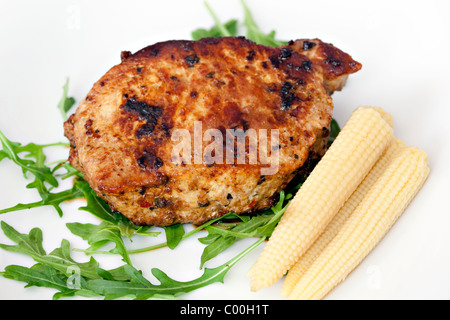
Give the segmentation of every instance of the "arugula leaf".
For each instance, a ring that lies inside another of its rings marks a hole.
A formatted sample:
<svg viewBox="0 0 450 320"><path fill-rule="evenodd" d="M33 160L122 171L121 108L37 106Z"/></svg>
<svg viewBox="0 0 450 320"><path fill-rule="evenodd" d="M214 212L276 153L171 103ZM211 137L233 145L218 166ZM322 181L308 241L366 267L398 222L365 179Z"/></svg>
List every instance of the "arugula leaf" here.
<svg viewBox="0 0 450 320"><path fill-rule="evenodd" d="M165 295L178 296L209 285L218 282L224 282L224 278L228 271L241 259L265 240L263 238L258 240L235 257L222 265L212 269L206 268L200 277L191 281L181 282L175 280L169 277L162 270L155 268L152 269L152 273L160 283L160 285L154 285L142 276L142 274L131 266L126 266L124 270L130 278L128 282L119 282L111 280L93 280L88 282L89 288L99 294L104 296L108 299L114 299L129 296L133 296L137 299L148 299L157 295Z"/></svg>
<svg viewBox="0 0 450 320"><path fill-rule="evenodd" d="M184 228L182 224L178 224L174 225L165 227L164 228L165 231L167 244L170 249L174 249L180 242L183 238L185 232Z"/></svg>
<svg viewBox="0 0 450 320"><path fill-rule="evenodd" d="M236 239L236 237L230 236L217 236L212 238L215 240L213 241L205 247L202 253L201 258L200 265L200 269L202 269L205 263L210 260L217 256L221 253L223 252L233 244L235 243Z"/></svg>
<svg viewBox="0 0 450 320"><path fill-rule="evenodd" d="M114 225L120 230L121 234L130 238L135 234L151 236L157 235L157 233L150 233L146 231L152 227L150 226L137 226L124 216L117 212L113 212L105 201L99 197L86 181L78 177L74 183L74 187L83 193L85 200L86 198L87 205L79 208L79 210L87 211L102 220L108 222L112 225Z"/></svg>
<svg viewBox="0 0 450 320"><path fill-rule="evenodd" d="M52 194L51 189L58 186L59 182L55 176L55 172L62 167L58 165L52 169L44 164L46 157L44 151L45 148L59 146L67 146L67 143L56 143L40 145L33 143L29 143L23 146L20 143L11 141L0 131L0 139L3 147L0 151L0 161L6 157L21 167L25 178L28 178L27 173L33 174L35 178L33 182L30 183L26 186L29 190L33 188L37 190L42 200L33 203L23 204L18 204L10 208L0 210L0 214L15 211L33 208L48 205L53 206L61 217L63 213L59 205L63 202L81 197L83 194L74 188ZM24 158L18 155L24 153ZM50 183L50 188L46 186ZM66 166L62 168L68 168Z"/></svg>
<svg viewBox="0 0 450 320"><path fill-rule="evenodd" d="M191 36L193 40L198 40L203 38L212 37L223 37L228 35L231 36L236 36L237 34L237 19L233 19L223 24L223 29L227 30L225 32L222 30L216 25L209 29L210 30L201 28L194 30L191 34Z"/></svg>
<svg viewBox="0 0 450 320"><path fill-rule="evenodd" d="M247 38L248 38L257 43L263 45L277 47L288 43L284 41L280 41L275 39L275 31L272 31L268 34L264 34L259 28L253 18L250 11L244 1L245 0L240 0L244 10L244 24L247 29Z"/></svg>
<svg viewBox="0 0 450 320"><path fill-rule="evenodd" d="M98 263L93 259L85 263L76 263L70 256L70 243L66 240L61 241L61 247L56 249L49 254L47 254L43 248L42 243L43 239L42 232L39 228L33 228L29 234L22 234L5 222L1 220L1 227L4 233L8 238L17 243L17 245L10 245L0 244L0 248L9 251L23 253L32 257L35 261L48 266L68 276L72 275L69 272L71 266L76 265L79 267L80 274L86 277L93 279L100 278L97 273Z"/></svg>
<svg viewBox="0 0 450 320"><path fill-rule="evenodd" d="M72 97L68 97L69 78L66 78L66 81L63 87L63 93L57 106L57 107L60 111L63 118L63 120L67 120L68 118L67 112L68 114L68 112L76 102L74 98Z"/></svg>
<svg viewBox="0 0 450 320"><path fill-rule="evenodd" d="M119 219L110 209L104 200L98 197L93 189L89 185L86 181L81 179L77 179L74 184L76 188L82 192L87 202L87 205L78 209L81 210L86 211L103 220L113 223L117 223Z"/></svg>
<svg viewBox="0 0 450 320"><path fill-rule="evenodd" d="M221 36L225 37L229 36L236 35L236 30L229 30L226 26L222 24L207 2L205 2L205 5L207 9L212 17L215 23L215 27L217 28L220 33Z"/></svg>
<svg viewBox="0 0 450 320"><path fill-rule="evenodd" d="M284 191L281 191L279 200L275 206L271 207L270 211L263 212L253 216L249 219L243 219L240 223L232 224L227 228L222 224L208 226L205 230L209 231L207 236L199 239L200 242L207 245L202 252L200 267L201 269L206 262L212 259L232 245L234 242L244 238L253 237L269 238L281 218L287 207L289 202L286 199ZM229 216L227 218L235 218L237 217ZM240 218L242 216L236 216Z"/></svg>
<svg viewBox="0 0 450 320"><path fill-rule="evenodd" d="M88 254L96 253L98 249L111 242L112 242L117 246L109 251L110 253L119 254L123 257L123 261L131 265L131 261L130 259L120 231L115 225L107 221L103 221L100 225L75 223L67 223L66 225L72 233L79 236L88 242L91 246L87 249L83 251Z"/></svg>
<svg viewBox="0 0 450 320"><path fill-rule="evenodd" d="M54 187L58 187L58 182L54 176L49 168L38 165L34 161L26 159L21 158L18 154L24 151L28 151L29 148L33 150L29 152L36 152L35 147L38 145L32 144L28 145L28 148L21 148L21 143L13 142L6 138L6 137L0 130L0 141L2 145L2 149L0 155L0 160L7 158L11 160L16 164L21 167L25 178L27 177L26 173L30 173L40 180L49 184Z"/></svg>
<svg viewBox="0 0 450 320"><path fill-rule="evenodd" d="M89 262L79 263L70 258L70 249L68 241L63 239L61 246L47 255L42 246L42 231L37 228L32 229L29 234L21 234L2 220L1 226L6 236L18 244L16 245L8 245L0 244L0 248L5 250L19 252L29 255L38 263L29 268L14 265L8 266L0 274L6 278L27 282L27 286L36 286L52 288L60 291L54 295L54 299L73 295L88 296L102 295L107 299L114 299L131 296L137 299L148 299L153 297L162 298L174 297L189 292L216 282L224 282L224 278L231 267L264 241L264 237L258 240L236 256L221 266L211 269L206 268L201 276L196 279L185 282L176 281L159 269L153 268L152 273L161 284L155 285L142 276L142 272L127 264L115 269L107 270L100 268L98 262L92 258ZM79 280L74 287L69 285L73 273L75 269Z"/></svg>
<svg viewBox="0 0 450 320"><path fill-rule="evenodd" d="M11 279L28 283L29 284L25 287L34 286L52 288L56 289L60 291L65 291L67 288L67 283L60 277L58 275L55 269L45 266L36 265L30 268L25 267L16 265L8 265L2 275L6 278Z"/></svg>
<svg viewBox="0 0 450 320"><path fill-rule="evenodd" d="M16 211L34 208L44 206L53 206L58 213L60 217L64 214L60 206L62 203L70 200L77 199L83 197L83 193L75 187L74 188L55 193L47 192L45 195L41 194L43 199L40 201L24 204L20 203L12 207L3 209L0 210L0 214Z"/></svg>

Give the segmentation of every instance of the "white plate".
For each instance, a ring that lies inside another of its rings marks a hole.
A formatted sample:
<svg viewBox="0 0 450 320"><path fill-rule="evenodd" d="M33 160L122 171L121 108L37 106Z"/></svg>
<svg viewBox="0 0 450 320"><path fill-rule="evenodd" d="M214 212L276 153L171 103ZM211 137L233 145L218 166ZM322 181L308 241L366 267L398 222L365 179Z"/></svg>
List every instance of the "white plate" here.
<svg viewBox="0 0 450 320"><path fill-rule="evenodd" d="M450 194L450 132L447 121L450 115L448 99L449 47L447 34L450 26L446 19L446 1L315 1L268 1L246 0L254 17L264 31L275 29L279 39L316 37L334 44L363 64L363 69L351 77L345 89L334 96L335 109L334 116L342 125L355 107L362 105L382 106L395 117L395 134L408 144L422 148L428 153L431 173L424 187L389 233L377 247L350 276L329 295L327 299L450 299L450 219L448 201ZM66 76L71 80L69 94L80 102L95 81L113 65L119 63L120 50L135 51L154 42L170 39L189 39L191 31L199 27L209 28L214 23L201 0L147 1L84 1L70 0L36 1L4 2L0 14L1 45L0 56L0 128L12 141L44 143L64 140L61 119L56 106ZM75 248L86 248L88 244L71 234L64 224L68 222L96 222L88 213L76 210L80 203L64 204L64 217L60 219L51 207L4 214L0 218L26 234L33 226L43 229L45 250L52 251L66 237ZM151 279L150 268L158 267L177 280L190 280L200 275L199 264L202 247L195 238L182 243L174 252L167 249L132 256L132 263ZM250 292L246 272L262 250L261 246L232 268L222 284L218 283L186 295L185 299L280 299L281 281L256 293ZM5 159L0 165L0 208L37 200L34 191L27 190L19 169ZM0 299L50 299L55 290L41 288L22 288L25 284L0 277ZM243 21L243 13L239 1L209 1L222 22L235 17ZM0 270L11 264L31 266L33 261L23 255L0 250ZM234 246L207 266L213 267L237 254L255 240L246 240ZM122 263L117 257L95 256L105 269ZM143 239L132 244L137 247L153 239ZM1 232L0 243L12 243ZM88 259L81 253L73 253L77 260ZM64 151L50 156L56 159L66 156Z"/></svg>

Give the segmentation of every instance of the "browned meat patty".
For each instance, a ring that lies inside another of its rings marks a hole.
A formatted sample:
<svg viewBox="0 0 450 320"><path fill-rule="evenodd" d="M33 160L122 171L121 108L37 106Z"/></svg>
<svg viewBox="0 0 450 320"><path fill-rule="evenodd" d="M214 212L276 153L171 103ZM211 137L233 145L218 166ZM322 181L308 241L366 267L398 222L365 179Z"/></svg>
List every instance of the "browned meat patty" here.
<svg viewBox="0 0 450 320"><path fill-rule="evenodd" d="M284 47L276 48L258 45L242 37L208 38L197 41L170 41L154 44L135 53L122 52L122 62L109 70L93 87L76 111L65 124L65 134L71 143L70 163L81 172L90 185L111 207L139 225L165 226L177 223L201 223L229 212L240 214L260 210L271 206L279 193L298 173L305 169L308 158L319 158L325 152L333 108L331 92L341 89L348 75L359 70L361 65L336 47L316 39L292 41ZM250 138L244 141L236 139L231 132L247 134ZM278 132L278 140L270 135Z"/></svg>

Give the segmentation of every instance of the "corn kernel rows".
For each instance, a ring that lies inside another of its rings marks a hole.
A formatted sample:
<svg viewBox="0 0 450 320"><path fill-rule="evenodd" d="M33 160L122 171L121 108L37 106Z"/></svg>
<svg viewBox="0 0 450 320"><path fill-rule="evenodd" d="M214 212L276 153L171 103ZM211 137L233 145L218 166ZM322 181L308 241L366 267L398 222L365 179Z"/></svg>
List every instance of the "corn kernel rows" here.
<svg viewBox="0 0 450 320"><path fill-rule="evenodd" d="M411 147L405 147L397 154L357 207L336 236L326 247L294 287L289 297L291 299L321 299L350 273L380 241L399 217L422 186L429 173L426 154L421 150Z"/></svg>
<svg viewBox="0 0 450 320"><path fill-rule="evenodd" d="M379 158L393 138L393 129L386 121L380 112L371 108L364 107L356 109L330 148L315 168L292 200L279 224L275 229L259 258L248 273L252 277L250 285L252 291L256 291L264 287L270 286L284 275L306 251L323 231L339 210L361 182Z"/></svg>
<svg viewBox="0 0 450 320"><path fill-rule="evenodd" d="M371 187L382 174L390 162L401 149L405 147L404 143L399 139L393 139L391 143L381 157L367 175L362 182L329 224L324 231L304 255L301 256L293 267L289 271L284 281L282 291L282 295L286 297L291 293L295 285L324 249L336 235L360 202L367 193Z"/></svg>

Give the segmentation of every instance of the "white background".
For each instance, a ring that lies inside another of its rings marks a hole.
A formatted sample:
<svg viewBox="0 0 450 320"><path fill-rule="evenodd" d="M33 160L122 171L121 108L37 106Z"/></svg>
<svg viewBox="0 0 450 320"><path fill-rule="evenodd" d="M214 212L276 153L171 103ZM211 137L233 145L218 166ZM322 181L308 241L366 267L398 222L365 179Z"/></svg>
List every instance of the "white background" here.
<svg viewBox="0 0 450 320"><path fill-rule="evenodd" d="M327 299L450 299L450 214L449 205L450 191L449 152L450 140L448 91L450 87L448 76L450 71L448 6L447 1L362 1L352 0L332 1L246 0L254 18L264 32L276 29L278 39L317 38L334 44L363 64L363 69L351 78L343 91L334 95L335 108L334 117L343 125L354 108L363 105L380 106L394 115L396 136L428 152L431 174L423 189L380 244L347 279L329 295ZM173 39L189 39L191 31L199 27L209 28L214 24L202 0L140 1L82 1L78 0L30 1L1 1L0 16L0 130L13 141L43 143L64 141L61 118L56 106L66 77L70 77L70 95L80 101L86 95L93 83L111 67L120 62L120 51L125 50L134 51L158 41ZM42 228L44 235L44 247L48 252L59 246L62 238L68 239L74 248L86 248L88 244L71 234L64 224L68 222L97 222L87 213L76 210L81 202L64 205L65 216L61 219L51 207L1 215L0 219L5 221L23 233L28 233L32 227ZM133 263L151 279L150 268L158 267L177 280L190 280L200 275L199 265L202 246L193 238L173 251L163 250L131 256ZM218 283L184 296L185 299L282 299L280 292L282 282L256 293L250 292L246 272L262 250L261 246L236 265L227 275L224 284ZM6 159L0 163L0 208L37 200L34 191L24 189L27 182L21 176L20 170ZM23 288L24 284L0 277L0 299L50 299L54 293L52 289ZM243 21L243 11L238 0L209 0L210 4L223 22L234 17ZM33 261L21 255L0 250L0 271L9 264L32 265ZM213 267L224 262L242 250L254 240L248 240L236 245L208 266ZM122 264L116 257L96 256L102 267L107 268ZM155 239L136 240L131 246L146 246ZM51 159L65 158L66 149L53 153ZM82 261L88 259L81 253L74 253L74 259ZM12 243L1 232L0 243Z"/></svg>

